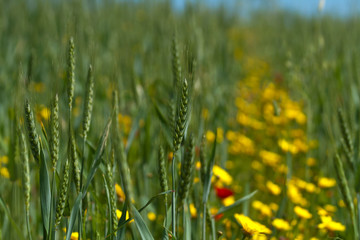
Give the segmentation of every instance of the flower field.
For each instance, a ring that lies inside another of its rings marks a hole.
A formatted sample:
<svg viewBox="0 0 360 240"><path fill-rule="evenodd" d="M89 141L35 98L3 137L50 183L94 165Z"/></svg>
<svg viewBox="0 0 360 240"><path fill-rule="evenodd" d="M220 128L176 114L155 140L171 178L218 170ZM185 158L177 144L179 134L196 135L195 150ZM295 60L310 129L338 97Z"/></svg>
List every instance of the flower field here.
<svg viewBox="0 0 360 240"><path fill-rule="evenodd" d="M343 18L323 14L307 17L285 11L262 8L254 10L245 17L241 17L236 9L229 9L224 6L212 7L201 1L188 2L184 9L176 9L171 1L51 1L0 1L0 239L111 239L220 239L224 240L251 239L290 240L359 239L360 219L360 54L358 46L360 20L356 15Z"/></svg>

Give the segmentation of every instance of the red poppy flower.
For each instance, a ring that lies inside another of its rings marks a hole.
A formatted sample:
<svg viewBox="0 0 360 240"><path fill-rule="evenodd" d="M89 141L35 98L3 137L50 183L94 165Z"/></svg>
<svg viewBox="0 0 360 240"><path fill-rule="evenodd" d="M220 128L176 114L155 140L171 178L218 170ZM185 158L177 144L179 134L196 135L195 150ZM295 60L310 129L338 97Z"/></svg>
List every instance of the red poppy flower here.
<svg viewBox="0 0 360 240"><path fill-rule="evenodd" d="M215 187L217 197L220 197L218 198L223 199L233 195L234 193L231 189L225 188L223 188Z"/></svg>

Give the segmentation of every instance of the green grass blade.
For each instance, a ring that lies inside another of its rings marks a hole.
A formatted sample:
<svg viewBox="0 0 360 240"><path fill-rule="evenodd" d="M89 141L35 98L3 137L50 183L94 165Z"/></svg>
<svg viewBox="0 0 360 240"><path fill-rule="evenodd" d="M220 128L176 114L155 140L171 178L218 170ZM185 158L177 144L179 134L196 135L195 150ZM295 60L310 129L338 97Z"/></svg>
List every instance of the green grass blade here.
<svg viewBox="0 0 360 240"><path fill-rule="evenodd" d="M150 240L154 239L149 230L142 217L137 209L132 205L131 204L132 212L133 212L136 226L140 234L141 238L141 239L146 240Z"/></svg>
<svg viewBox="0 0 360 240"><path fill-rule="evenodd" d="M76 218L78 214L81 201L81 200L85 194L84 194L81 192L79 192L78 196L72 209L69 222L67 229L66 238L66 240L70 240L71 238L72 230L76 221Z"/></svg>
<svg viewBox="0 0 360 240"><path fill-rule="evenodd" d="M3 209L6 215L10 221L10 222L12 226L16 231L17 232L19 237L23 240L25 240L24 235L23 237L22 232L19 227L16 223L12 217L10 212L5 203L2 197L0 195L0 205ZM29 239L31 239L30 236ZM0 236L1 238L1 234Z"/></svg>
<svg viewBox="0 0 360 240"><path fill-rule="evenodd" d="M47 236L49 231L50 211L50 206L51 194L49 177L48 173L46 160L44 156L44 153L41 146L40 155L40 199L42 216L43 222L43 226L46 232L45 234L44 232L44 236Z"/></svg>
<svg viewBox="0 0 360 240"><path fill-rule="evenodd" d="M102 135L101 139L96 152L95 157L93 162L86 182L82 190L84 196L85 196L88 188L100 164L102 155L103 155L108 137L111 124L111 118L110 118L107 123Z"/></svg>
<svg viewBox="0 0 360 240"><path fill-rule="evenodd" d="M253 197L257 192L257 190L256 190L240 199L236 201L232 204L228 206L220 208L218 211L216 215L218 215L224 213L225 213L238 207L239 205Z"/></svg>
<svg viewBox="0 0 360 240"><path fill-rule="evenodd" d="M211 155L210 162L208 165L208 167L207 172L205 176L205 180L203 196L203 203L205 203L207 202L210 191L212 174L213 174L213 167L215 163L215 155L216 151L217 141L215 140L213 146ZM215 131L215 139L218 139L217 138L217 131Z"/></svg>

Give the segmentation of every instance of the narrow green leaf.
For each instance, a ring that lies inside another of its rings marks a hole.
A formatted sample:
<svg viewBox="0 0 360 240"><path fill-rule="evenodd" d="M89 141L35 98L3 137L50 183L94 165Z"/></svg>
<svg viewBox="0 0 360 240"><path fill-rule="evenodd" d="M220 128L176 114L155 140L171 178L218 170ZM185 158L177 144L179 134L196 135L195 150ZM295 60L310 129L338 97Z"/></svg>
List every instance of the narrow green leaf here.
<svg viewBox="0 0 360 240"><path fill-rule="evenodd" d="M2 197L0 195L0 205L3 209L6 215L10 221L10 222L12 226L16 231L17 232L19 237L23 240L25 240L24 235L23 237L22 232L21 230L12 217L10 212L7 206L6 206L4 201Z"/></svg>
<svg viewBox="0 0 360 240"><path fill-rule="evenodd" d="M205 179L203 197L203 203L205 203L207 202L210 191L212 174L213 174L213 167L215 163L215 157L217 141L216 142L217 136L217 131L215 131L215 140L213 146L211 155L210 162L208 165L208 167L207 171L205 175Z"/></svg>
<svg viewBox="0 0 360 240"><path fill-rule="evenodd" d="M112 210L111 203L110 193L109 191L108 184L104 175L103 176L103 177L106 193L109 212L110 219L109 222L109 233L111 233L110 235L110 239L113 239L113 228L112 219L111 208Z"/></svg>
<svg viewBox="0 0 360 240"><path fill-rule="evenodd" d="M120 226L124 224L126 220L126 215L128 203L128 199L125 199L125 202L122 210L123 211L121 212L126 214L122 214L119 220L118 225L118 226ZM116 238L118 240L120 240L124 238L125 234L125 232L126 228L124 227L120 228L120 227L118 227Z"/></svg>
<svg viewBox="0 0 360 240"><path fill-rule="evenodd" d="M81 201L81 200L85 194L84 194L81 192L80 191L77 197L74 205L71 212L69 223L67 228L66 239L66 240L70 240L71 238L72 230L76 221L76 217L77 217Z"/></svg>
<svg viewBox="0 0 360 240"><path fill-rule="evenodd" d="M42 216L43 222L43 226L46 232L44 236L47 236L49 231L50 210L50 206L51 194L49 177L47 167L47 165L42 146L41 145L40 154L40 199Z"/></svg>
<svg viewBox="0 0 360 240"><path fill-rule="evenodd" d="M154 239L149 230L147 226L142 218L142 217L136 208L132 205L131 204L132 212L133 212L136 226L140 234L141 238L141 239L146 240L150 240Z"/></svg>
<svg viewBox="0 0 360 240"><path fill-rule="evenodd" d="M216 214L217 215L224 213L233 209L239 206L239 205L253 197L257 192L257 190L256 190L251 193L243 197L244 198L239 199L232 204L228 206L220 208Z"/></svg>
<svg viewBox="0 0 360 240"><path fill-rule="evenodd" d="M111 124L111 117L108 121L106 126L104 130L99 144L97 150L95 154L95 158L94 159L88 175L86 183L83 188L82 191L84 194L83 194L85 197L88 188L100 164L102 155L103 155L108 137Z"/></svg>
<svg viewBox="0 0 360 240"><path fill-rule="evenodd" d="M186 209L186 211L184 211L184 234L183 239L186 240L191 240L191 218L189 208L187 204Z"/></svg>

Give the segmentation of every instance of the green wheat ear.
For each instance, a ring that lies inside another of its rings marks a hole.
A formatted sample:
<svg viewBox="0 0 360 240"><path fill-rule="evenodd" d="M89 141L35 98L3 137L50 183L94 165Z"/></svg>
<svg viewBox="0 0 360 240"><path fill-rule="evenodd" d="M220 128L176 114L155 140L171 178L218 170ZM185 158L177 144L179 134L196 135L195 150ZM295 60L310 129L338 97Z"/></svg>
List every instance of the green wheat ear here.
<svg viewBox="0 0 360 240"><path fill-rule="evenodd" d="M181 77L181 70L179 53L178 44L177 45L176 35L174 34L172 41L171 51L172 55L172 69L173 75L174 87L180 85Z"/></svg>
<svg viewBox="0 0 360 240"><path fill-rule="evenodd" d="M60 187L60 193L58 199L56 210L55 225L55 229L57 228L61 221L65 208L66 201L68 196L69 185L70 171L70 166L68 158L65 163L64 169L63 172L63 178Z"/></svg>
<svg viewBox="0 0 360 240"><path fill-rule="evenodd" d="M67 73L68 99L69 109L70 113L71 113L74 94L75 74L75 47L73 38L71 37L69 41L68 53L67 66Z"/></svg>
<svg viewBox="0 0 360 240"><path fill-rule="evenodd" d="M53 102L51 106L50 125L50 142L49 146L50 150L50 155L52 162L53 167L53 171L55 171L57 162L59 157L59 140L60 136L59 131L59 110L58 99L58 95L56 94L54 98Z"/></svg>
<svg viewBox="0 0 360 240"><path fill-rule="evenodd" d="M70 157L72 165L73 172L72 176L76 187L77 192L80 192L80 170L80 165L77 153L76 143L73 134L71 135L70 144Z"/></svg>
<svg viewBox="0 0 360 240"><path fill-rule="evenodd" d="M168 190L167 172L166 169L165 156L163 146L159 148L158 157L158 171L160 180L161 192L169 191ZM167 203L167 194L164 195L165 203Z"/></svg>
<svg viewBox="0 0 360 240"><path fill-rule="evenodd" d="M109 189L110 200L111 210L112 223L113 229L117 229L118 223L116 211L117 210L115 192L115 184L113 179L113 175L112 166L110 162L107 162L106 166L106 170L105 173L106 173L105 177L108 189Z"/></svg>
<svg viewBox="0 0 360 240"><path fill-rule="evenodd" d="M36 131L36 128L33 113L30 104L28 100L26 100L25 103L25 124L27 129L29 141L30 141L30 145L32 153L33 156L37 163L40 159L40 148L39 137Z"/></svg>
<svg viewBox="0 0 360 240"><path fill-rule="evenodd" d="M86 86L85 100L84 105L83 125L83 134L85 140L90 129L91 119L91 118L93 106L94 85L93 74L93 69L91 65L90 64L88 71Z"/></svg>
<svg viewBox="0 0 360 240"><path fill-rule="evenodd" d="M177 204L178 202L178 208L182 207L183 204L188 194L191 184L192 175L194 163L194 138L192 134L188 137L188 138L186 142L184 155L183 160L181 166L181 172L179 184L178 195L177 194L178 199Z"/></svg>
<svg viewBox="0 0 360 240"><path fill-rule="evenodd" d="M189 88L186 78L182 83L180 100L177 106L177 114L174 133L173 142L174 153L179 149L184 136L185 131L189 113Z"/></svg>
<svg viewBox="0 0 360 240"><path fill-rule="evenodd" d="M26 208L26 212L29 216L30 200L30 174L29 163L28 152L26 144L25 137L23 133L22 134L20 128L18 131L19 136L20 148L20 154L23 166L23 178L24 184L23 182L24 192L25 204Z"/></svg>

